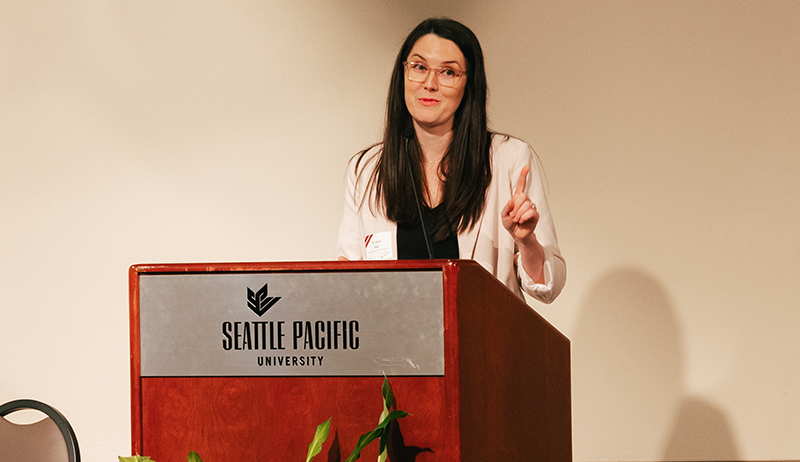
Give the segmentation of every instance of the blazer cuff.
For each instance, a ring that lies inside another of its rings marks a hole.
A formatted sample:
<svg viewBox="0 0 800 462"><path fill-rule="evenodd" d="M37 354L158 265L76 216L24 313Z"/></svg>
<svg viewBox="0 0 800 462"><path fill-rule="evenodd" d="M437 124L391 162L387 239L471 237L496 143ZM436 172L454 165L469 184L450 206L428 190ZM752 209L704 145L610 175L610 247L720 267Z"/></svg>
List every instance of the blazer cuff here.
<svg viewBox="0 0 800 462"><path fill-rule="evenodd" d="M550 296L553 292L554 278L554 254L544 246L545 259L543 267L544 279L544 284L535 282L528 274L525 270L522 264L521 256L517 253L516 257L521 287L524 292L536 299L545 303L552 301Z"/></svg>

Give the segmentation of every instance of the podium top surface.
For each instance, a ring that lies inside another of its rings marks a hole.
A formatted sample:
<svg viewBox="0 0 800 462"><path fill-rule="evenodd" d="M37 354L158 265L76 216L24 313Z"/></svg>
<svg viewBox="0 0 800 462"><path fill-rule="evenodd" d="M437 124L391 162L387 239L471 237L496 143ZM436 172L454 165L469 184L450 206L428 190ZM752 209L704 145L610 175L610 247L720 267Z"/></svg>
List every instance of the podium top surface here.
<svg viewBox="0 0 800 462"><path fill-rule="evenodd" d="M478 263L472 260L440 259L438 260L391 260L369 261L295 261L273 262L226 262L192 263L144 264L135 264L130 267L131 273L193 273L216 272L262 272L291 271L372 271L419 270L442 269L449 267L467 266L480 267Z"/></svg>

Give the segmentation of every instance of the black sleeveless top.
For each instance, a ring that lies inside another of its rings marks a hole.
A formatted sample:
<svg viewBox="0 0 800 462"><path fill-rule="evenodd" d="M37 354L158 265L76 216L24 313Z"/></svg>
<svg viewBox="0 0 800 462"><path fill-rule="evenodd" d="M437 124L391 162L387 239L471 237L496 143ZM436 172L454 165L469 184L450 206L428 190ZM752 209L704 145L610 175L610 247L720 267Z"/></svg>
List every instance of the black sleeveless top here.
<svg viewBox="0 0 800 462"><path fill-rule="evenodd" d="M402 260L413 259L429 259L429 256L422 227L421 222L417 221L416 223L410 224L398 223L397 228L397 239L398 259ZM457 234L454 234L441 241L436 242L432 242L432 248L435 259L459 259L459 254ZM423 206L422 213L427 228L429 228L442 210L441 204L433 209Z"/></svg>

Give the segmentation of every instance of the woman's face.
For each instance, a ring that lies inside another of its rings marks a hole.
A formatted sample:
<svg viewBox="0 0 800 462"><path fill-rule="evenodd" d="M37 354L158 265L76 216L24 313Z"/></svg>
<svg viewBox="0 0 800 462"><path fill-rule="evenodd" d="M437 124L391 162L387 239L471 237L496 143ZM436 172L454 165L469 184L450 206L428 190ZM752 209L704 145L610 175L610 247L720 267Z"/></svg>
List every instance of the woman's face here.
<svg viewBox="0 0 800 462"><path fill-rule="evenodd" d="M462 52L455 43L432 34L428 34L420 38L414 45L406 60L424 64L430 71L423 82L415 82L408 79L409 69L405 68L405 102L417 130L421 129L440 134L451 132L454 115L462 100L466 83L466 75L460 76L453 87L441 86L437 74L433 69L440 67L452 68L457 71L466 71L466 62Z"/></svg>

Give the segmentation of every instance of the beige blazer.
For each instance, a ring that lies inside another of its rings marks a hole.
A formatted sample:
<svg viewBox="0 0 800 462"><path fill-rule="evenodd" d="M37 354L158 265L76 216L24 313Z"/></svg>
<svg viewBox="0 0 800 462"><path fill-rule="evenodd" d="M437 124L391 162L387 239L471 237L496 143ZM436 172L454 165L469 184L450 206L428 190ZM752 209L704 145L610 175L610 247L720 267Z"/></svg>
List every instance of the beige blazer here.
<svg viewBox="0 0 800 462"><path fill-rule="evenodd" d="M551 303L562 290L566 279L566 265L559 248L555 229L543 187L536 157L528 144L516 138L494 135L492 142L492 181L487 192L487 201L481 220L472 230L458 235L460 258L475 260L496 277L513 292L522 298L522 290L543 303ZM366 244L372 236L382 233L391 233L391 254L388 250L380 258L397 259L396 223L390 221L375 207L371 210L369 201L364 201L367 181L375 166L375 160L380 153L380 145L365 153L365 159L360 164L361 172L356 172L354 159L348 164L344 212L341 221L336 251L337 255L353 260L368 260ZM545 284L535 283L521 267L517 248L512 237L502 225L500 212L511 197L522 169L526 165L530 167L526 192L539 211L540 219L536 228L536 235L545 252Z"/></svg>

